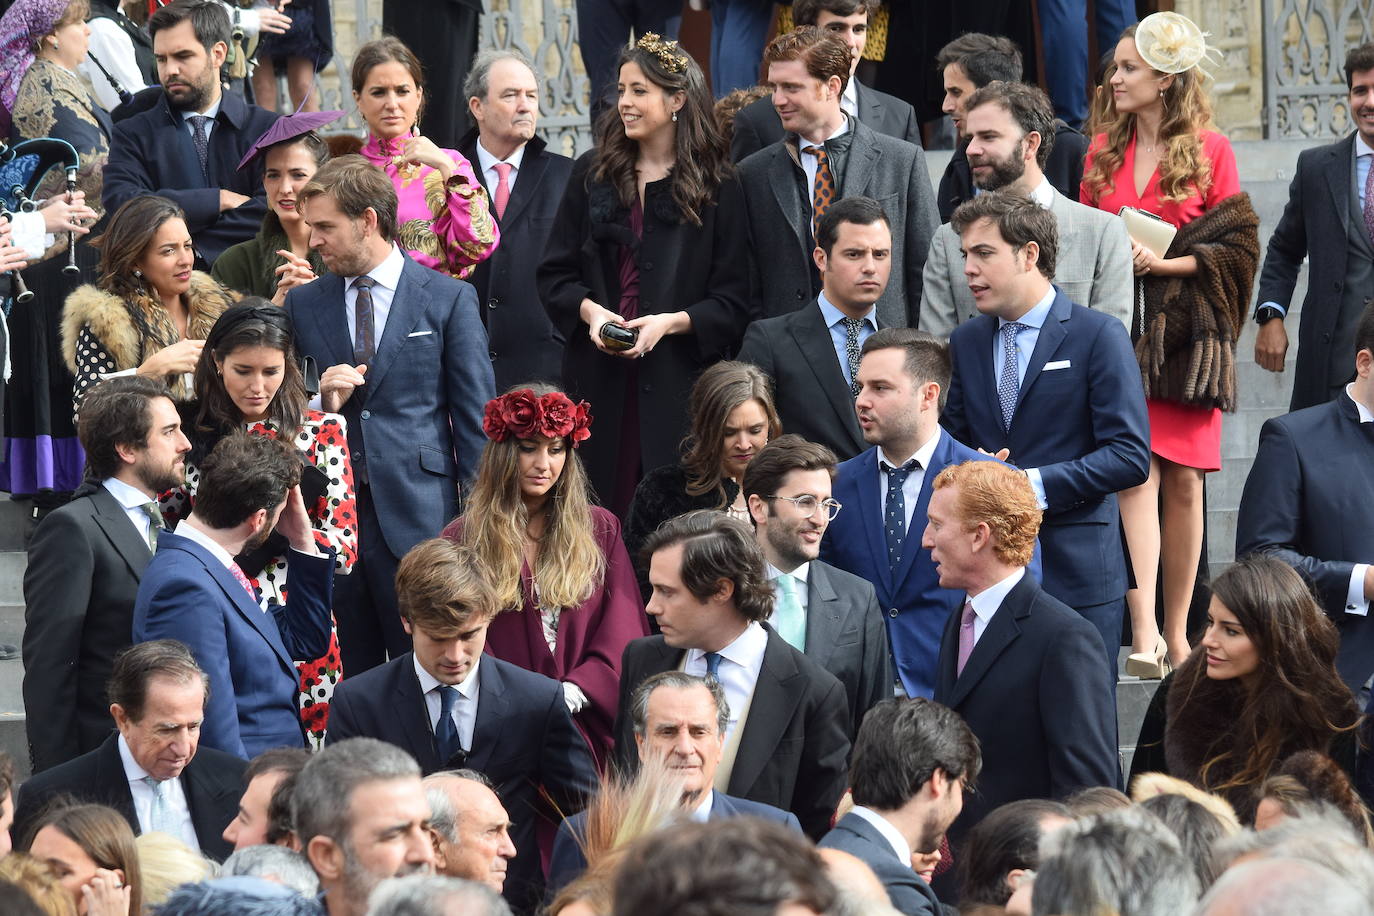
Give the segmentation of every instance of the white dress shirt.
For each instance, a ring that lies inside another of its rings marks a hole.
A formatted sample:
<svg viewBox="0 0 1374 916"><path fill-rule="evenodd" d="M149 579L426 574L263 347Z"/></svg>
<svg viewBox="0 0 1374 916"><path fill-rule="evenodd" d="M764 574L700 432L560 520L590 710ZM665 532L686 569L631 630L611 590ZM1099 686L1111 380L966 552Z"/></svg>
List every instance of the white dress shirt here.
<svg viewBox="0 0 1374 916"><path fill-rule="evenodd" d="M178 524L175 533L200 545L210 552L215 559L222 563L225 568L229 569L235 562L234 557L227 552L224 548L199 529L190 524Z"/></svg>
<svg viewBox="0 0 1374 916"><path fill-rule="evenodd" d="M968 600L972 605L975 613L974 628L974 645L981 638L989 623L1013 587L1024 577L1025 568L1018 568L1014 573L976 595L968 596Z"/></svg>
<svg viewBox="0 0 1374 916"><path fill-rule="evenodd" d="M138 68L132 39L113 19L102 16L88 20L90 31L87 58L78 66L78 72L89 84L96 101L104 109L111 111L120 104L119 96L106 77L92 60L97 58L111 76L128 92L136 93L145 87L144 76Z"/></svg>
<svg viewBox="0 0 1374 916"><path fill-rule="evenodd" d="M858 115L857 82L855 76L851 75L846 84L842 94L840 102L842 111L848 116L857 119Z"/></svg>
<svg viewBox="0 0 1374 916"><path fill-rule="evenodd" d="M480 691L479 679L481 659L479 655L465 680L455 686L459 694L459 700L454 706L451 715L456 726L462 748L466 751L471 751ZM438 723L442 710L442 700L439 690L443 685L422 667L417 657L413 657L414 667L426 704L431 730L437 734Z"/></svg>
<svg viewBox="0 0 1374 916"><path fill-rule="evenodd" d="M688 815L688 820L698 823L705 823L709 821L714 799L714 794L712 789L708 787L703 793L701 798L696 806Z"/></svg>
<svg viewBox="0 0 1374 916"><path fill-rule="evenodd" d="M374 344L377 349L381 347L387 318L399 283L405 260L399 248L393 243L391 251L383 261L366 274L374 280L371 292L373 306ZM356 305L357 291L353 284L357 276L344 277L347 324L350 339L356 347Z"/></svg>
<svg viewBox="0 0 1374 916"><path fill-rule="evenodd" d="M913 454L903 459L894 459L880 446L879 453L878 478L878 498L880 507L885 507L887 496L887 472L883 467L884 462L893 468L899 468L910 460L915 459L919 465L907 477L902 487L904 502L906 531L911 536L913 514L918 501L924 478L925 469L929 466L941 435L941 431L938 427L929 440L918 448Z"/></svg>
<svg viewBox="0 0 1374 916"><path fill-rule="evenodd" d="M721 657L717 673L731 710L725 736L728 741L738 723L739 711L745 708L752 695L761 670L767 643L767 632L756 622L751 622L734 641L719 651ZM703 677L707 675L706 651L698 648L688 650L683 669L685 673Z"/></svg>
<svg viewBox="0 0 1374 916"><path fill-rule="evenodd" d="M144 781L150 774L135 760L122 733L117 740L120 755L132 798L141 833L150 831L152 807L154 796L153 789ZM193 850L199 850L201 846L192 822L188 804L181 782L178 778L165 781L164 788L168 815L178 826L174 836Z"/></svg>
<svg viewBox="0 0 1374 916"><path fill-rule="evenodd" d="M500 179L499 173L494 166L503 162L512 166L507 181L508 189L513 193L522 163L526 144L522 144L506 159L500 159L486 149L479 139L476 145L479 168L482 172L493 203L495 199L495 191Z"/></svg>
<svg viewBox="0 0 1374 916"><path fill-rule="evenodd" d="M117 478L111 477L103 481L102 485L117 501L143 540L147 543L151 520L142 507L150 502L156 501L129 484Z"/></svg>
<svg viewBox="0 0 1374 916"><path fill-rule="evenodd" d="M788 575L798 580L798 586L795 591L798 603L803 612L808 611L809 601L809 589L808 585L809 561L800 565L789 573L784 573L770 563L766 563L766 577L770 583L774 583L775 593L777 589L776 580L779 576ZM825 511L824 507L818 507L818 512Z"/></svg>
<svg viewBox="0 0 1374 916"><path fill-rule="evenodd" d="M1348 588L1346 613L1362 616L1368 616L1369 603L1364 594L1364 580L1370 564L1356 563L1353 568ZM1356 405L1361 424L1374 422L1374 414L1363 404L1354 398L1353 383L1346 385L1345 392ZM1361 141L1356 133L1357 143Z"/></svg>
<svg viewBox="0 0 1374 916"><path fill-rule="evenodd" d="M912 853L909 843L891 823L874 811L864 806L856 805L851 809L852 813L858 816L873 826L885 839L900 862L910 867Z"/></svg>

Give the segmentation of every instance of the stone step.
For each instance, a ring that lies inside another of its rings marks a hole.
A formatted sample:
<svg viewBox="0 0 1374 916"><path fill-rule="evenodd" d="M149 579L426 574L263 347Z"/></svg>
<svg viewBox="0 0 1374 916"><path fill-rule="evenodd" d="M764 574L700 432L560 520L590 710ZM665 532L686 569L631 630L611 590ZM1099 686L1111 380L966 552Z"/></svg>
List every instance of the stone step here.
<svg viewBox="0 0 1374 916"><path fill-rule="evenodd" d="M0 551L0 605L23 605L23 579L27 558L24 552L16 550Z"/></svg>
<svg viewBox="0 0 1374 916"><path fill-rule="evenodd" d="M0 661L0 750L9 754L14 763L18 777L24 779L30 772L22 695L23 666L21 658ZM24 623L23 607L18 604L0 604L0 643L20 645Z"/></svg>
<svg viewBox="0 0 1374 916"><path fill-rule="evenodd" d="M28 533L32 527L31 512L31 504L25 501L14 501L6 494L1 494L0 499L0 551L25 550Z"/></svg>

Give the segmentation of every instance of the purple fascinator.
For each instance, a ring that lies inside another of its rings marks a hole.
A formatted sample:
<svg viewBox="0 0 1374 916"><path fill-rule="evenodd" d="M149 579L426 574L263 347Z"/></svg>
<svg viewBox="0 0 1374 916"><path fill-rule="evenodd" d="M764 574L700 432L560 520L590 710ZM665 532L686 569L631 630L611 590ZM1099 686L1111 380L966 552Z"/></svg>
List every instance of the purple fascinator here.
<svg viewBox="0 0 1374 916"><path fill-rule="evenodd" d="M12 123L12 115L22 79L36 58L32 47L38 39L51 32L68 10L71 0L17 0L0 18L0 60L5 61L5 67L0 73L0 139L8 138Z"/></svg>
<svg viewBox="0 0 1374 916"><path fill-rule="evenodd" d="M243 170L264 153L266 149L278 143L296 138L310 131L318 129L343 117L346 112L339 110L331 111L299 112L279 118L252 146L239 164L238 169Z"/></svg>

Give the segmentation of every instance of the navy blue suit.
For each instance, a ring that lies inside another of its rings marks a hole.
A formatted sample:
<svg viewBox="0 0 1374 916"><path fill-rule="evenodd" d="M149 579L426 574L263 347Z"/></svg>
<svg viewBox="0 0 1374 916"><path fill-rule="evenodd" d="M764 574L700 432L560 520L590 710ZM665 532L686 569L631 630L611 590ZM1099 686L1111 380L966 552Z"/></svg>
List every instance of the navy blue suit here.
<svg viewBox="0 0 1374 916"><path fill-rule="evenodd" d="M103 173L102 203L110 214L130 199L152 193L172 200L185 211L187 227L203 260L210 265L226 248L255 236L267 211L262 182L264 161L260 158L241 172L237 166L248 150L278 119L278 114L248 104L241 95L225 91L208 140L207 175L201 172L192 134L180 112L172 110L164 93L152 108L116 123ZM238 207L220 212L220 189L248 196L250 200Z"/></svg>
<svg viewBox="0 0 1374 916"><path fill-rule="evenodd" d="M902 862L886 838L869 822L857 814L851 812L846 814L818 844L820 848L836 849L854 855L870 867L884 886L895 909L906 916L940 916L943 912L939 899L931 888L911 867L910 861Z"/></svg>
<svg viewBox="0 0 1374 916"><path fill-rule="evenodd" d="M449 768L465 767L482 772L491 778L513 823L510 834L517 853L509 866L504 895L516 907L527 909L543 889L540 856L535 825L545 817L540 790L547 791L558 811L580 810L598 782L591 754L569 715L560 683L485 654L478 669L479 693L471 747L464 760L441 761L411 653L404 654L382 666L342 681L332 699L326 744L361 735L386 741L411 753L426 774Z"/></svg>
<svg viewBox="0 0 1374 916"><path fill-rule="evenodd" d="M549 865L546 898L550 902L558 893L586 870L587 863L582 843L584 836L586 813L580 812L565 819L558 828ZM780 823L801 834L801 826L795 815L773 806L713 791L708 821L747 815Z"/></svg>
<svg viewBox="0 0 1374 916"><path fill-rule="evenodd" d="M358 565L340 586L336 607L345 672L356 674L409 650L410 640L401 627L394 594L396 563L419 541L436 536L459 512L459 488L474 472L486 440L481 428L484 405L495 395L491 361L473 287L406 260L366 381L342 406L357 486L360 545ZM329 274L289 293L284 307L294 321L297 352L314 359L321 371L338 364L355 364L342 277Z"/></svg>
<svg viewBox="0 0 1374 916"><path fill-rule="evenodd" d="M1361 424L1355 402L1343 392L1335 400L1268 420L1261 429L1257 453L1244 489L1237 521L1236 556L1257 552L1268 553L1296 568L1308 579L1328 616L1340 631L1341 644L1336 666L1341 676L1356 694L1374 671L1374 626L1367 616L1346 613L1347 595L1354 564L1374 562L1374 424Z"/></svg>
<svg viewBox="0 0 1374 916"><path fill-rule="evenodd" d="M1074 303L1056 287L1056 295L1027 366L1009 431L1003 427L992 356L1000 322L993 315L980 315L956 328L950 337L953 373L943 425L957 440L991 452L1009 448L1009 461L1019 468L1039 468L1047 504L1040 533L1044 556L1043 582L1045 590L1093 622L1101 634L1114 678L1128 581L1115 493L1144 483L1150 470L1149 427L1139 367L1129 337L1119 320Z"/></svg>
<svg viewBox="0 0 1374 916"><path fill-rule="evenodd" d="M839 465L832 490L834 498L845 507L829 525L820 548L822 560L873 583L884 616L896 670L909 697L930 697L934 692L936 662L943 627L953 610L962 604L962 593L940 587L928 549L905 549L896 573L889 569L883 519L884 509L878 466L878 450L876 446ZM967 447L942 430L917 500L907 538L919 541L925 526L933 479L947 466L995 459Z"/></svg>
<svg viewBox="0 0 1374 916"><path fill-rule="evenodd" d="M1114 696L1115 680L1100 663L1101 643L1093 626L1026 576L1012 588L978 640L961 675L956 677L960 616L951 614L942 639L934 699L956 711L979 739L983 764L975 792L965 793L964 808L948 835L956 847L959 839L994 808L1011 801L1028 798L1063 798L1084 787L1121 785Z"/></svg>
<svg viewBox="0 0 1374 916"><path fill-rule="evenodd" d="M277 606L266 614L225 566L199 543L166 531L159 538L157 551L144 572L134 606L133 643L168 638L186 643L211 682L199 744L249 759L270 748L305 745L298 708L298 673L293 661L318 658L329 648L333 556L314 557L292 551L287 575L288 606Z"/></svg>

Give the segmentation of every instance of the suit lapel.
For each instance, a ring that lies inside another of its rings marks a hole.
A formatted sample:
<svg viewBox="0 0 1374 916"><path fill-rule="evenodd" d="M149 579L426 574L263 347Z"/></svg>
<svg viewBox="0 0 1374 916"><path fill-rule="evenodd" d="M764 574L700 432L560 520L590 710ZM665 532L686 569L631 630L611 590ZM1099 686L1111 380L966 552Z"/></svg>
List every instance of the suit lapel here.
<svg viewBox="0 0 1374 916"><path fill-rule="evenodd" d="M806 363L810 367L825 398L856 447L861 450L865 447L857 423L853 401L837 358L829 328L825 324L819 305L813 302L798 313L789 330Z"/></svg>
<svg viewBox="0 0 1374 916"><path fill-rule="evenodd" d="M123 559L136 579L140 579L143 572L152 556L147 544L130 521L123 508L111 493L102 486L98 486L89 497L95 510L94 520L116 551Z"/></svg>
<svg viewBox="0 0 1374 916"><path fill-rule="evenodd" d="M855 482L857 487L861 526L868 541L868 551L885 591L879 592L890 596L894 595L893 578L887 562L887 551L885 535L884 508L879 494L878 451L876 445L858 456Z"/></svg>
<svg viewBox="0 0 1374 916"><path fill-rule="evenodd" d="M433 734L429 724L428 710L414 669L413 654L406 654L407 663L400 666L395 686L395 713L398 724L406 739L406 745L426 773L439 769L444 762L439 761Z"/></svg>
<svg viewBox="0 0 1374 916"><path fill-rule="evenodd" d="M315 304L304 306L310 312L327 349L329 362L320 367L321 373L327 365L354 364L353 346L348 327L348 312L344 296L344 278L328 273L317 282L321 287ZM299 316L299 308L294 313Z"/></svg>
<svg viewBox="0 0 1374 916"><path fill-rule="evenodd" d="M800 683L802 676L788 652L788 646L766 623L767 642L763 662L740 739L729 783L729 794L746 798L765 767L777 751L779 743L791 720L804 691Z"/></svg>
<svg viewBox="0 0 1374 916"><path fill-rule="evenodd" d="M921 537L920 532L924 531L934 478L950 463L952 451L952 438L941 428L938 433L939 439L928 467L923 472L922 482L917 501L912 513L906 536L906 540L894 579L894 583L907 581L917 556L921 552L920 543ZM916 546L911 546L914 539Z"/></svg>
<svg viewBox="0 0 1374 916"><path fill-rule="evenodd" d="M1056 296L1039 334L1018 393L1017 402L1018 414L1020 405L1050 357L1055 353L1067 334L1064 324L1071 316L1072 303L1064 293L1056 288ZM1013 413L1012 424L1016 424L1017 414Z"/></svg>
<svg viewBox="0 0 1374 916"><path fill-rule="evenodd" d="M424 290L428 283L428 269L418 266L406 257L377 351L368 373L368 383L363 390L370 396L376 391L385 375L397 358L409 333L417 327L427 301Z"/></svg>
<svg viewBox="0 0 1374 916"><path fill-rule="evenodd" d="M877 131L882 120L883 109L871 91L856 79L854 84L855 88L856 110L858 121Z"/></svg>
<svg viewBox="0 0 1374 916"><path fill-rule="evenodd" d="M1354 152L1354 132L1349 138L1327 154L1327 161L1324 169L1332 197L1332 205L1345 232L1349 233L1352 216L1351 211L1351 163Z"/></svg>
<svg viewBox="0 0 1374 916"><path fill-rule="evenodd" d="M823 667L827 666L833 653L835 640L842 628L841 605L826 567L818 561L809 563L807 587L808 591L806 631L806 654Z"/></svg>
<svg viewBox="0 0 1374 916"><path fill-rule="evenodd" d="M502 225L513 224L539 195L539 185L548 164L546 157L537 154L527 145L515 186L511 193L505 214L498 222Z"/></svg>
<svg viewBox="0 0 1374 916"><path fill-rule="evenodd" d="M469 749L468 766L482 771L489 761L494 750L499 747L504 722L507 718L510 699L506 694L504 681L493 657L483 659L479 672L479 695L471 749ZM501 774L501 778L505 778L507 774Z"/></svg>
<svg viewBox="0 0 1374 916"><path fill-rule="evenodd" d="M947 705L957 709L959 705L993 666L997 659L1007 647L1019 637L1021 628L1018 619L1029 615L1029 602L1036 585L1028 574L1024 576L1004 599L975 645L962 673L955 680Z"/></svg>
<svg viewBox="0 0 1374 916"><path fill-rule="evenodd" d="M222 785L218 785L197 767L193 759L182 772L181 780L194 832L203 850L214 855L226 855L230 850L221 835L227 825L217 823L218 813L233 806L225 804L224 796L231 791Z"/></svg>
<svg viewBox="0 0 1374 916"><path fill-rule="evenodd" d="M853 127L853 136L847 161L838 192L840 196L849 197L867 195L870 182L876 171L882 153L872 145L873 130L860 123L855 123Z"/></svg>
<svg viewBox="0 0 1374 916"><path fill-rule="evenodd" d="M784 219L795 235L798 244L802 245L804 251L809 250L810 231L808 226L804 225L810 210L801 206L803 200L799 192L795 173L796 165L792 160L789 147L784 143L774 148L771 154L773 158L768 171L769 183Z"/></svg>
<svg viewBox="0 0 1374 916"><path fill-rule="evenodd" d="M996 365L992 361L992 348L997 335L998 321L994 316L979 314L967 323L975 329L970 333L972 353L972 359L965 365L958 365L961 382L965 390L964 402L970 414L987 410L996 416L999 428L1001 424L1001 415L996 394Z"/></svg>
<svg viewBox="0 0 1374 916"><path fill-rule="evenodd" d="M97 762L95 778L96 788L104 798L108 799L112 806L122 814L131 825L139 824L130 789L128 776L125 771L118 746L119 734L115 733L110 735L101 747Z"/></svg>

